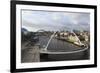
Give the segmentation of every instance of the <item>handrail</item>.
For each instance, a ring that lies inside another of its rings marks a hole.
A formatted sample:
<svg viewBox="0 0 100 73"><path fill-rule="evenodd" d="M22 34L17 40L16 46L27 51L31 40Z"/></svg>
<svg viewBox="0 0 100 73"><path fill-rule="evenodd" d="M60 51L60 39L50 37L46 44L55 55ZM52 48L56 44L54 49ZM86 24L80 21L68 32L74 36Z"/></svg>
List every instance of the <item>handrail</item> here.
<svg viewBox="0 0 100 73"><path fill-rule="evenodd" d="M81 50L74 51L66 52L53 52L46 50L40 50L40 53L49 54L69 54L76 53L84 51L88 49L88 45L87 47Z"/></svg>

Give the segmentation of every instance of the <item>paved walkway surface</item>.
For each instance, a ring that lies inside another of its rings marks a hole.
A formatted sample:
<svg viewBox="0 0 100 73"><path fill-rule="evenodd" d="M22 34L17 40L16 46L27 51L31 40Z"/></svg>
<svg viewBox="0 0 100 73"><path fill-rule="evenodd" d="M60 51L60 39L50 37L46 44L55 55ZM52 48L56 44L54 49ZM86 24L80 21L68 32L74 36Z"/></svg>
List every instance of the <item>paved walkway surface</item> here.
<svg viewBox="0 0 100 73"><path fill-rule="evenodd" d="M22 49L21 54L21 62L24 63L29 63L36 62L40 62L40 58L39 47L37 46L32 46L25 49Z"/></svg>

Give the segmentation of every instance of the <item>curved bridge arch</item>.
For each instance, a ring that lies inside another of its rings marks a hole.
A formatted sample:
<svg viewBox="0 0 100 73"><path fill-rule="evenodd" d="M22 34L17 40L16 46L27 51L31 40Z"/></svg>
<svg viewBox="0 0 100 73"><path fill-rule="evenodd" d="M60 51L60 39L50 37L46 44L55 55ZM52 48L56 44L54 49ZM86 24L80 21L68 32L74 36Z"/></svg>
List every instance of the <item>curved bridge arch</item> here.
<svg viewBox="0 0 100 73"><path fill-rule="evenodd" d="M48 50L47 49L52 39L56 33L55 31L50 37L50 38L47 43L45 48L44 49L44 50ZM70 31L75 35L75 37L79 40L77 41L80 45L84 45L80 40L76 34L75 34L73 30ZM48 32L42 29L38 30L37 32ZM44 34L47 35L46 33ZM50 53L50 52L49 51L49 53Z"/></svg>

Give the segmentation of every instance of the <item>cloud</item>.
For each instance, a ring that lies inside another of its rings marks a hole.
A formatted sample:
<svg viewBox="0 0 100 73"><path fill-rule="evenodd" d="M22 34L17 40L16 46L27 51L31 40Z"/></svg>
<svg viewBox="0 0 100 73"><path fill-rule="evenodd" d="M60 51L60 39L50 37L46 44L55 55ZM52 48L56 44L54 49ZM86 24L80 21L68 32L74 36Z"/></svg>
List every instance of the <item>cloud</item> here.
<svg viewBox="0 0 100 73"><path fill-rule="evenodd" d="M87 13L83 13L69 12L58 12L44 11L31 11L23 10L22 13L22 28L23 26L32 28L37 29L53 30L57 31L58 30L62 30L60 29L66 30L66 28L79 29L80 29L80 28L84 30L89 29L90 25L90 17L89 15L91 14Z"/></svg>

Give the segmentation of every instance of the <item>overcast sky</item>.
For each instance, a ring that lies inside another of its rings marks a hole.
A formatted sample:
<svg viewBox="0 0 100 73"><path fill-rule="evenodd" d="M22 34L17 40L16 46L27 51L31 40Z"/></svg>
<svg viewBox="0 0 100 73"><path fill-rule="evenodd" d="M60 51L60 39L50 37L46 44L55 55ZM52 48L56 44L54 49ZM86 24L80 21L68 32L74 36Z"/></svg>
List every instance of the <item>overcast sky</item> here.
<svg viewBox="0 0 100 73"><path fill-rule="evenodd" d="M69 12L58 12L44 11L33 11L29 10L31 11L26 10L22 10L22 28L25 28L30 31L34 31L34 32L42 29L43 30L56 31L63 30L74 29L85 30L89 30L90 28L90 14L88 13L83 13Z"/></svg>

